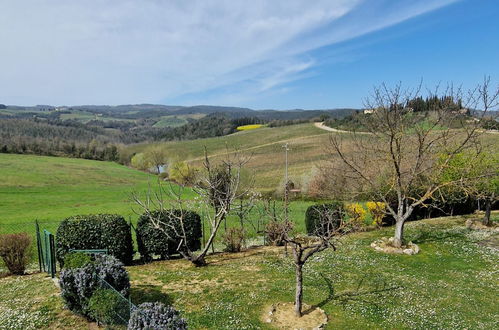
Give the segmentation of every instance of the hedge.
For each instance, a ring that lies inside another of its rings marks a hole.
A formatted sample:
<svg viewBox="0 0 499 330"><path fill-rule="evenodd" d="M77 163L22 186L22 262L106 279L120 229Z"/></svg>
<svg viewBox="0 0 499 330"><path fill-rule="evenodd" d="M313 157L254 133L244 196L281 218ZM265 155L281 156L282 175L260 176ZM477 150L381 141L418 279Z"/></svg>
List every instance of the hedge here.
<svg viewBox="0 0 499 330"><path fill-rule="evenodd" d="M319 204L313 205L307 208L305 215L305 224L308 236L309 235L326 234L327 228L324 224L324 217L327 211L332 216L333 226L333 230L339 227L344 216L343 203L335 201L330 203Z"/></svg>
<svg viewBox="0 0 499 330"><path fill-rule="evenodd" d="M180 224L177 217L183 214L183 221L187 239L187 245L192 252L200 249L202 233L200 216L196 213L191 211L170 210L164 211L155 211L150 215L155 219L159 219L159 224L160 228L155 227L151 219L147 214L143 214L139 219L137 225L137 241L139 253L144 260L151 260L153 255L158 255L163 259L167 259L172 255L178 253L177 249L180 243L181 239L176 233L182 233Z"/></svg>
<svg viewBox="0 0 499 330"><path fill-rule="evenodd" d="M133 245L130 227L122 216L111 214L97 214L93 215L81 215L70 217L62 221L57 230L56 237L56 252L58 260L62 267L64 260L64 256L72 249L107 249L109 254L114 256L125 264L130 264L133 258Z"/></svg>

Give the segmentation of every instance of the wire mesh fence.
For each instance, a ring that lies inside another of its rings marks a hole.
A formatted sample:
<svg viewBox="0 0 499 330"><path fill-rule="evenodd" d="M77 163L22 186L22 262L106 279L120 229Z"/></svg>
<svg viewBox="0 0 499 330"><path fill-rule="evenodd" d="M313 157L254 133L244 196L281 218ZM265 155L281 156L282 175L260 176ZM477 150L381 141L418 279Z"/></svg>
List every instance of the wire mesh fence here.
<svg viewBox="0 0 499 330"><path fill-rule="evenodd" d="M95 306L97 311L93 316L99 325L104 325L108 328L124 328L128 324L131 314L137 307L131 302L130 298L125 297L110 284L108 282L101 278L101 286L103 302L100 306Z"/></svg>
<svg viewBox="0 0 499 330"><path fill-rule="evenodd" d="M19 223L0 223L0 235L5 234L27 233L31 239L30 252L29 256L30 258L30 262L28 267L28 271L34 271L39 270L40 266L37 244L36 220ZM42 233L44 229L52 233L56 233L60 221L39 221L39 226ZM0 272L6 271L5 267L0 257Z"/></svg>

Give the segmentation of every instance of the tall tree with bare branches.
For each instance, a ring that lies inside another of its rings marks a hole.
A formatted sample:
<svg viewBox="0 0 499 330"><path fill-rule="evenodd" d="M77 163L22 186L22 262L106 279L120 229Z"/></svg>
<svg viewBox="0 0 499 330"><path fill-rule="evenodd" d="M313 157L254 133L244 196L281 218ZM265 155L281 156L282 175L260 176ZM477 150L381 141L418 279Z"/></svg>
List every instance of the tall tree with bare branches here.
<svg viewBox="0 0 499 330"><path fill-rule="evenodd" d="M207 151L205 151L204 170L200 173L192 188L198 196L198 203L186 200L183 193L185 188L180 185L169 184L166 190L158 180L160 187L154 191L150 188L144 199L135 193L132 197L136 204L156 228L168 235L172 232L177 236L173 239L181 239L177 251L185 258L189 260L196 266L206 266L206 256L213 244L220 227L225 221L233 205L237 199L248 194L249 187L240 187L241 175L244 165L250 160L238 152L232 153L228 152L223 160L215 164L209 159ZM191 250L187 243L185 217L188 209L194 208L194 204L205 209L203 213L210 227L210 233L205 245L198 254ZM162 212L168 214L170 219L175 219L166 224L159 215ZM166 225L170 230L165 230Z"/></svg>
<svg viewBox="0 0 499 330"><path fill-rule="evenodd" d="M462 175L449 180L442 180L442 173L452 166L453 159L463 152L467 152L476 158L482 153L481 136L484 132L480 126L480 118L499 107L499 87L493 87L488 77L475 88L466 93L452 86L441 92L438 87L431 91L426 92L427 99L436 101L428 103L426 111L413 111L414 100L422 100L421 88L405 91L400 84L391 89L384 84L374 89L373 95L366 100L365 104L368 114L364 114L361 119L365 131L331 135L330 139L329 162L325 167L333 180L349 184L349 192L356 196L368 196L387 204L387 213L395 220L395 232L392 245L399 247L403 245L404 224L416 208L428 205L437 192L446 187L457 184L464 185L491 175L487 172L469 176L470 171L461 171ZM475 110L482 110L471 117L467 113Z"/></svg>

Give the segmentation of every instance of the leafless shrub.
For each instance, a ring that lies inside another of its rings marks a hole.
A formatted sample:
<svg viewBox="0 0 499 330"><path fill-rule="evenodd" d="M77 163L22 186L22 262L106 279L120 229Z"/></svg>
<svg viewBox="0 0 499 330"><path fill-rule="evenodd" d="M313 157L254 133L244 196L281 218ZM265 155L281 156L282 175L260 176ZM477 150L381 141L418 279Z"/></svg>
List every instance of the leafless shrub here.
<svg viewBox="0 0 499 330"><path fill-rule="evenodd" d="M19 233L17 234L5 234L0 236L0 256L3 260L8 269L11 274L19 275L23 275L29 262L30 254L30 250L31 240L30 236L26 233Z"/></svg>

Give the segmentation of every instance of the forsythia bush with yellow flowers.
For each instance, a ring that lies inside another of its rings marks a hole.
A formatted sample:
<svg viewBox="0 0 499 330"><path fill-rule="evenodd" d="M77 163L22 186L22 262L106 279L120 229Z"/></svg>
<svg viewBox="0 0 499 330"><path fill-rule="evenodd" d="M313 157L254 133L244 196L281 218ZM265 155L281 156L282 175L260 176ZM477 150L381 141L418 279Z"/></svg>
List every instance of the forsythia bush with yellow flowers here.
<svg viewBox="0 0 499 330"><path fill-rule="evenodd" d="M386 208L387 210L386 203L380 202L367 202L366 205L368 209L372 216L373 222L373 224L378 226L379 228L382 224L382 221L385 215Z"/></svg>
<svg viewBox="0 0 499 330"><path fill-rule="evenodd" d="M350 221L349 221L352 226L355 227L359 228L364 226L367 212L366 211L362 205L358 203L348 203L350 204L346 204L346 212L348 216Z"/></svg>

